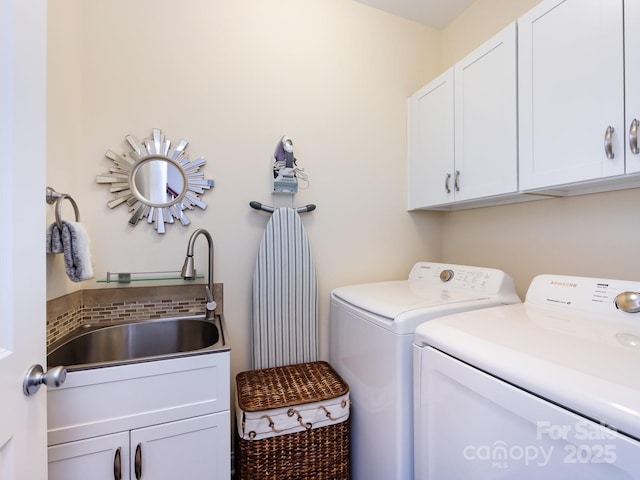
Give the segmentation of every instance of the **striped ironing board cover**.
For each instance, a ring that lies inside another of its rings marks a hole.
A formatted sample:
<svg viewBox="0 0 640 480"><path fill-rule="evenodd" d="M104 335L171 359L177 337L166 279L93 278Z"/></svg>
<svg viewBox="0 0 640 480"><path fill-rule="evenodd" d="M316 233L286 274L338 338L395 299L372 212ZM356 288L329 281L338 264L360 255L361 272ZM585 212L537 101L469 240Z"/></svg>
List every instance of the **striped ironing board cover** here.
<svg viewBox="0 0 640 480"><path fill-rule="evenodd" d="M299 214L293 208L278 208L273 213L267 225L258 251L253 279L252 323L253 343L253 368L257 369L273 367L317 360L317 284L315 267L305 229Z"/></svg>

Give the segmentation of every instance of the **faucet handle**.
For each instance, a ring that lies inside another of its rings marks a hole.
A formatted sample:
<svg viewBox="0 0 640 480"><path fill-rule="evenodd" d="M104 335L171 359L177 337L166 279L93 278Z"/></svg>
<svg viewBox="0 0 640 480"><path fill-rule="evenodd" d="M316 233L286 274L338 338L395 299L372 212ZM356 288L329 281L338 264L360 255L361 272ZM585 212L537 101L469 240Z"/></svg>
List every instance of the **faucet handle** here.
<svg viewBox="0 0 640 480"><path fill-rule="evenodd" d="M216 310L217 304L214 299L211 291L209 287L210 286L205 286L206 298L206 310L212 312Z"/></svg>

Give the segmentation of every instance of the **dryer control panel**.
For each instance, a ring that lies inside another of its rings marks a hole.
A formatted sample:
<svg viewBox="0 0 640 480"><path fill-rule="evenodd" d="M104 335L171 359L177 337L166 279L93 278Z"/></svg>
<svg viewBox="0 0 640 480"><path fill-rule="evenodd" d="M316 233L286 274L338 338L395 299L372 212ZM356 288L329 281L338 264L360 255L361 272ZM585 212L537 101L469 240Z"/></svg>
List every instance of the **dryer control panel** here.
<svg viewBox="0 0 640 480"><path fill-rule="evenodd" d="M540 275L534 278L528 290L526 298L527 303L546 306L554 308L582 311L598 314L614 315L622 317L627 316L638 319L638 298L640 290L640 282L610 279L554 275Z"/></svg>

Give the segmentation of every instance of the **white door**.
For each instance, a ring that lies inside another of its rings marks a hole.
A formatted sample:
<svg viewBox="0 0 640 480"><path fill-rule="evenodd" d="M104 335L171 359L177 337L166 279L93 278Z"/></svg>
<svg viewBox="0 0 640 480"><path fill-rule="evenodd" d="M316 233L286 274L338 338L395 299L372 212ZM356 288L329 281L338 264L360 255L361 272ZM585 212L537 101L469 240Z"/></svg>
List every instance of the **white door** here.
<svg viewBox="0 0 640 480"><path fill-rule="evenodd" d="M520 190L537 189L624 174L624 146L626 134L624 117L623 0L544 0L518 20L519 109L520 147ZM611 154L607 155L605 144L606 131L610 132Z"/></svg>
<svg viewBox="0 0 640 480"><path fill-rule="evenodd" d="M518 188L517 139L517 99L516 24L513 23L455 65L455 166L458 191L454 192L456 201L468 200L516 192Z"/></svg>
<svg viewBox="0 0 640 480"><path fill-rule="evenodd" d="M640 150L632 147L640 147L640 142L637 137L640 133L640 31L637 26L640 22L640 0L625 0L624 10L625 22L625 78L626 126L627 132L631 138L627 140L626 173L640 172Z"/></svg>
<svg viewBox="0 0 640 480"><path fill-rule="evenodd" d="M0 191L2 230L0 237L0 413L0 478L4 480L43 480L47 478L46 435L46 388L27 398L22 391L22 376L32 364L46 365L45 343L46 333L46 274L44 244L46 202L45 197L46 9L46 0L0 0L0 162L2 170L2 187Z"/></svg>
<svg viewBox="0 0 640 480"><path fill-rule="evenodd" d="M449 69L410 97L408 104L409 142L408 184L409 195L408 202L410 210L453 202L454 198L453 174L454 150L454 86L453 69Z"/></svg>

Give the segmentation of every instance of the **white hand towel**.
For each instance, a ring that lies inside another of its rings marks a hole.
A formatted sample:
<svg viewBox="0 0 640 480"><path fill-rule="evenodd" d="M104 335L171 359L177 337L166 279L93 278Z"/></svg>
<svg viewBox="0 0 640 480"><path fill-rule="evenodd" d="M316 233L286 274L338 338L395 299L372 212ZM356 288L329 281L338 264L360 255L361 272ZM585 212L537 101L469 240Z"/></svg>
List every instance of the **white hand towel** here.
<svg viewBox="0 0 640 480"><path fill-rule="evenodd" d="M65 270L69 278L74 282L78 282L90 279L94 277L93 267L89 237L84 227L79 222L72 222L62 221L63 229L60 231L55 223L50 226L47 235L47 253L64 253Z"/></svg>

